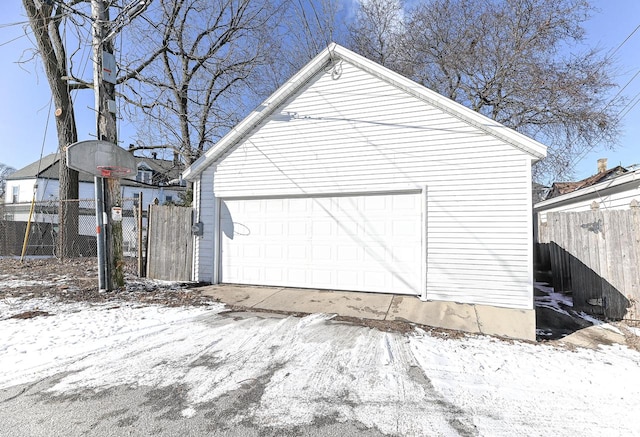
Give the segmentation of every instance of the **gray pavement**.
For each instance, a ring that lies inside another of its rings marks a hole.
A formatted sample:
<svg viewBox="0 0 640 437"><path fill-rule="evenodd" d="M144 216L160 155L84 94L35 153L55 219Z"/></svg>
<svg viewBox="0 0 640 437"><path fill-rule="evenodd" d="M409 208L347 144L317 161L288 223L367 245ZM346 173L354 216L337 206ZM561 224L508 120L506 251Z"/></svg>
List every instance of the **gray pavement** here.
<svg viewBox="0 0 640 437"><path fill-rule="evenodd" d="M213 401L198 405L198 413L191 417L183 417L180 413L186 403L185 397L186 389L178 384L160 388L154 387L119 386L97 392L90 390L65 396L51 394L47 391L64 375L59 375L26 385L16 386L0 391L0 437L98 436L103 437L142 436L174 437L205 436L235 437L318 436L353 436L376 437L385 435L375 429L367 428L356 421L339 421L337 416L317 417L312 424L273 428L254 422L248 417L238 423L232 419L240 413L257 407L265 381L254 381Z"/></svg>

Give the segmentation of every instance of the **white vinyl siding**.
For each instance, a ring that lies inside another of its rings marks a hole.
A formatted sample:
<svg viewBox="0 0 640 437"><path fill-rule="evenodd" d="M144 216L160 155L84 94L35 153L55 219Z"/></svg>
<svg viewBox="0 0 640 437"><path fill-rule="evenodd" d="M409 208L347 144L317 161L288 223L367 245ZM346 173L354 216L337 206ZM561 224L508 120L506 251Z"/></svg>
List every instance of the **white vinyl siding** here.
<svg viewBox="0 0 640 437"><path fill-rule="evenodd" d="M202 236L194 236L194 249L193 276L194 280L205 282L214 282L214 263L216 259L214 255L214 246L215 236L218 231L216 224L216 201L213 190L214 170L214 166L209 166L199 177L194 184L193 191L193 205L196 211L196 222L203 223L203 231Z"/></svg>
<svg viewBox="0 0 640 437"><path fill-rule="evenodd" d="M427 185L427 299L532 309L530 242L531 235L530 168L531 157L518 149L343 61L341 74L337 79L328 73L320 73L217 163L216 170L215 195L222 198L306 195L418 189Z"/></svg>
<svg viewBox="0 0 640 437"><path fill-rule="evenodd" d="M571 200L554 205L542 208L538 212L542 224L545 223L548 212L577 212L590 211L592 203L595 201L601 210L613 210L626 209L630 208L631 202L634 200L640 202L640 180L632 184L628 184L617 188L616 192L610 192L615 190L609 190L605 193L592 192Z"/></svg>
<svg viewBox="0 0 640 437"><path fill-rule="evenodd" d="M4 200L6 204L16 203L31 202L33 196L33 192L35 181L35 179L27 179L25 180L10 180L6 181L5 192L5 198Z"/></svg>

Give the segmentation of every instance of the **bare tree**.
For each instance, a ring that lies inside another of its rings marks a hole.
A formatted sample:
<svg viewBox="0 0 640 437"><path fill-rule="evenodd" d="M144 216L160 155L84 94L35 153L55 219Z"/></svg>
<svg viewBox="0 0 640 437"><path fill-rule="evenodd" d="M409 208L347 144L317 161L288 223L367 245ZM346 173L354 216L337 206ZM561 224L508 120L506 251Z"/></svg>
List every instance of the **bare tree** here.
<svg viewBox="0 0 640 437"><path fill-rule="evenodd" d="M181 156L186 164L193 162L224 132L236 124L245 111L247 94L243 92L259 66L267 62L271 43L268 30L272 21L279 13L277 6L267 1L237 0L159 0L145 14L146 19L129 28L126 33L131 49L127 55L129 61L120 66L123 72L119 80L124 86L123 95L129 104L129 115L140 120L145 129L138 133L139 144L132 149L147 149L150 143L172 149Z"/></svg>
<svg viewBox="0 0 640 437"><path fill-rule="evenodd" d="M503 124L539 140L549 147L549 156L534 168L536 179L543 181L570 175L574 159L596 143L614 144L618 133L617 102L611 102L607 95L615 85L611 77L612 64L597 51L584 46L584 24L592 10L587 0L435 0L419 3L415 8L405 11L401 38L385 38L388 23L397 17L396 0L370 0L363 3L363 8L379 2L388 6L379 8L380 14L367 14L376 25L372 29L365 26L352 27L353 41L373 41L364 48L354 43L353 48L368 57L391 67L422 84ZM386 54L389 41L396 41L396 46L391 51L400 58L390 63Z"/></svg>
<svg viewBox="0 0 640 437"><path fill-rule="evenodd" d="M402 36L404 32L404 0L359 0L354 20L348 25L349 35L349 45L353 50L370 59L386 67L396 70L401 70L399 62L400 58Z"/></svg>
<svg viewBox="0 0 640 437"><path fill-rule="evenodd" d="M346 24L343 19L345 14L344 3L338 0L290 0L286 5L286 11L281 24L274 35L275 39L280 42L279 51L272 55L274 61L270 65L273 81L269 84L274 89L294 74L332 42L342 42L347 39L346 30Z"/></svg>
<svg viewBox="0 0 640 437"><path fill-rule="evenodd" d="M38 54L42 62L51 91L56 117L55 117L60 154L59 177L59 196L60 200L59 219L62 225L59 232L57 241L58 255L63 258L70 255L71 244L78 232L77 216L72 209L78 206L68 200L78 199L78 172L70 169L66 166L66 155L64 151L67 146L77 141L77 130L71 94L72 88L65 78L72 76L67 65L67 55L60 30L61 23L66 19L69 5L80 1L69 1L47 2L35 0L23 0L23 4L28 17Z"/></svg>
<svg viewBox="0 0 640 437"><path fill-rule="evenodd" d="M15 169L5 164L1 163L0 164L0 203L2 203L2 200L5 194L6 182L7 177L11 175L11 174L15 172Z"/></svg>

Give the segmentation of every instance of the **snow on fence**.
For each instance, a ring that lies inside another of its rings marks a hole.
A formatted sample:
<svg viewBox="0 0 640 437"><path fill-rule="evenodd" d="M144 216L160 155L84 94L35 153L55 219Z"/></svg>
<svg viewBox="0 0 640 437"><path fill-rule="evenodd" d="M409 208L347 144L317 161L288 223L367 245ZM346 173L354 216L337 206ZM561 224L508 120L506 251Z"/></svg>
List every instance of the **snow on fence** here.
<svg viewBox="0 0 640 437"><path fill-rule="evenodd" d="M640 319L640 208L632 208L628 210L597 210L581 212L547 212L547 223L539 223L536 232L537 259L540 269L550 268L552 276L552 285L557 291L572 292L575 309L581 311L611 319L621 319L636 320Z"/></svg>

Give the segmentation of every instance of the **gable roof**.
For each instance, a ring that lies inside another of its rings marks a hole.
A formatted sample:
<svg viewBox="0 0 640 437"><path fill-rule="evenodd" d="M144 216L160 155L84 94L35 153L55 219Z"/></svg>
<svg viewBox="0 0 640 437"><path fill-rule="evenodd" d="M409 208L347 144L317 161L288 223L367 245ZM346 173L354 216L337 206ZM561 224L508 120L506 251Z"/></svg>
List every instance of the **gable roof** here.
<svg viewBox="0 0 640 437"><path fill-rule="evenodd" d="M604 172L599 173L577 182L566 182L554 183L553 185L559 185L558 194L552 196L551 194L544 200L534 205L534 211L540 212L552 208L582 200L587 196L591 196L595 194L602 196L611 190L620 190L637 189L640 178L640 169L629 170L622 166L618 166ZM564 192L559 191L564 188Z"/></svg>
<svg viewBox="0 0 640 437"><path fill-rule="evenodd" d="M38 175L41 177L49 178L49 176L52 172L52 166L59 160L59 156L56 152L45 156L40 160L38 160L16 171L6 178L9 180L16 180L34 178ZM56 180L58 177L57 172L56 170L55 176Z"/></svg>
<svg viewBox="0 0 640 437"><path fill-rule="evenodd" d="M546 146L528 137L429 89L349 50L333 42L269 97L242 121L232 129L211 148L183 172L183 177L188 180L193 180L210 165L220 158L247 134L266 120L286 100L293 95L309 80L317 74L325 70L327 66L340 60L345 61L385 81L411 95L495 137L500 139L530 155L533 161L546 157Z"/></svg>
<svg viewBox="0 0 640 437"><path fill-rule="evenodd" d="M40 178L58 180L59 178L59 167L60 153L52 153L18 170L10 175L6 180L15 180ZM167 181L179 179L180 175L181 167L172 161L142 157L135 157L137 164L144 163L155 173L164 175ZM95 177L88 173L80 171L78 175L79 182L86 182L93 183ZM122 178L122 185L148 185L135 181L135 174L130 176L134 179L126 178Z"/></svg>
<svg viewBox="0 0 640 437"><path fill-rule="evenodd" d="M573 182L554 182L545 200L546 200L576 191L616 177L629 171L622 166L618 166L596 174L579 181Z"/></svg>

